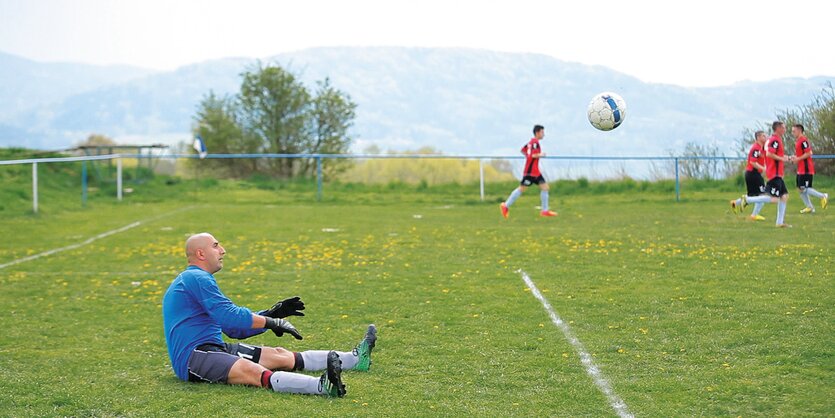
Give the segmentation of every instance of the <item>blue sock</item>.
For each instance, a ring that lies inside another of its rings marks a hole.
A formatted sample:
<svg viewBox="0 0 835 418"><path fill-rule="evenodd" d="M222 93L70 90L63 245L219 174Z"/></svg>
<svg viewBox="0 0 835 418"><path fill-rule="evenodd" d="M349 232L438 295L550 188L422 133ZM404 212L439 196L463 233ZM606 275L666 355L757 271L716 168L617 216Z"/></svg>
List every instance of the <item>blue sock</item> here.
<svg viewBox="0 0 835 418"><path fill-rule="evenodd" d="M549 192L547 191L541 191L541 211L545 211L549 210Z"/></svg>
<svg viewBox="0 0 835 418"><path fill-rule="evenodd" d="M521 196L522 192L519 188L516 188L510 195L504 204L508 207L509 207Z"/></svg>

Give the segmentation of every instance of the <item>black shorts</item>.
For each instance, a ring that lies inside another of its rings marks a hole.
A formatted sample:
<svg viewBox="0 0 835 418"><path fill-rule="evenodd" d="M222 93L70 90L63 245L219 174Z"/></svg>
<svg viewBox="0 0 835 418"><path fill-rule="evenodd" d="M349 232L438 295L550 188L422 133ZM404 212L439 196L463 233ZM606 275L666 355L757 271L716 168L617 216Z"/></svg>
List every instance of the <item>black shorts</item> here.
<svg viewBox="0 0 835 418"><path fill-rule="evenodd" d="M798 188L802 190L804 189L813 187L813 174L798 174L796 178L796 184Z"/></svg>
<svg viewBox="0 0 835 418"><path fill-rule="evenodd" d="M257 363L260 361L261 347L238 343L224 343L223 345L211 343L206 343L199 346L193 350L188 362L189 381L196 382L227 383L229 372L234 364L242 358Z"/></svg>
<svg viewBox="0 0 835 418"><path fill-rule="evenodd" d="M789 193L784 182L781 177L776 177L769 180L766 185L766 192L770 195L774 197L780 197Z"/></svg>
<svg viewBox="0 0 835 418"><path fill-rule="evenodd" d="M520 183L523 186L530 186L533 184L540 185L538 184L546 183L546 181L542 175L540 175L535 177L533 176L524 176Z"/></svg>
<svg viewBox="0 0 835 418"><path fill-rule="evenodd" d="M762 176L759 172L753 171L745 171L745 181L747 188L747 196L757 196L761 195L765 193L765 184L764 180Z"/></svg>

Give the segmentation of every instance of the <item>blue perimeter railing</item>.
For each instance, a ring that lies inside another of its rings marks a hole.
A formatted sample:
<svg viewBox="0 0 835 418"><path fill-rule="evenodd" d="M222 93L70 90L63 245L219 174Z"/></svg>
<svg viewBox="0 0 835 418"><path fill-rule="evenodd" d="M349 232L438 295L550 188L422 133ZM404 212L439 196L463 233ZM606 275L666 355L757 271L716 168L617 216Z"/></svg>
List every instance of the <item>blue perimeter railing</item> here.
<svg viewBox="0 0 835 418"><path fill-rule="evenodd" d="M321 200L323 193L322 159L435 159L480 160L480 185L481 199L484 200L484 168L483 161L498 159L521 160L525 156L468 155L395 154L294 154L265 153L261 154L207 154L203 159L274 159L281 158L316 159L317 200ZM82 162L82 205L86 205L87 195L87 161L117 160L117 199L122 201L122 159L202 159L196 154L179 154L157 155L133 154L109 154L107 155L71 157L62 157L8 160L0 161L0 165L32 164L33 192L33 212L38 213L38 163ZM676 202L680 201L680 162L690 160L744 161L748 157L732 156L545 156L544 160L597 161L670 161L674 162ZM835 155L815 155L814 159L835 159Z"/></svg>

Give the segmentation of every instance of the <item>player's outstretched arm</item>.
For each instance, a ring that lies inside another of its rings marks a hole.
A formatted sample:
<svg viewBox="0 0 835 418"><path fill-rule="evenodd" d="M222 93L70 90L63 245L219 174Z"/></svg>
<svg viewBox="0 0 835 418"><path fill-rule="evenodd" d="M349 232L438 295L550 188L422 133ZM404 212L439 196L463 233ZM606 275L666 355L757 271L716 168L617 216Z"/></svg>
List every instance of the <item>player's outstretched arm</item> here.
<svg viewBox="0 0 835 418"><path fill-rule="evenodd" d="M289 316L305 316L304 312L299 312L305 309L305 305L298 295L293 297L282 300L274 304L270 309L258 313L261 315L273 318L285 318Z"/></svg>

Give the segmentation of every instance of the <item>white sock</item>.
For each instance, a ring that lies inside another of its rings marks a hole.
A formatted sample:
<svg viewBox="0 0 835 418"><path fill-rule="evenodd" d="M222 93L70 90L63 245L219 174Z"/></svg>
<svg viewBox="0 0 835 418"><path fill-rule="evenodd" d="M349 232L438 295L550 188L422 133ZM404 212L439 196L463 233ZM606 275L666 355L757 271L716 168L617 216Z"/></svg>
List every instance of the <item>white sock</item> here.
<svg viewBox="0 0 835 418"><path fill-rule="evenodd" d="M359 361L359 357L355 349L350 352L337 352L342 362L342 369L345 370L353 369L357 365Z"/></svg>
<svg viewBox="0 0 835 418"><path fill-rule="evenodd" d="M764 203L756 203L752 212L752 216L756 216L759 215L760 212L764 206Z"/></svg>
<svg viewBox="0 0 835 418"><path fill-rule="evenodd" d="M782 200L778 200L777 205L777 213L776 224L779 225L784 224L784 219L786 210L787 202L786 202L781 199Z"/></svg>
<svg viewBox="0 0 835 418"><path fill-rule="evenodd" d="M807 208L813 208L808 192L809 190L808 188L803 191L799 193L801 199L804 203Z"/></svg>
<svg viewBox="0 0 835 418"><path fill-rule="evenodd" d="M300 353L304 362L304 366L303 370L308 371L314 371L325 370L327 367L327 356L329 352L328 350L309 350ZM350 352L337 352L342 362L342 369L344 370L353 369L359 361L358 355L352 351Z"/></svg>
<svg viewBox="0 0 835 418"><path fill-rule="evenodd" d="M522 191L518 188L512 192L508 198L505 203L506 207L510 207L521 195Z"/></svg>
<svg viewBox="0 0 835 418"><path fill-rule="evenodd" d="M541 210L544 211L548 211L549 207L549 192L547 191L541 191Z"/></svg>
<svg viewBox="0 0 835 418"><path fill-rule="evenodd" d="M807 186L806 191L807 194L820 199L826 196L824 193L819 192L813 188Z"/></svg>
<svg viewBox="0 0 835 418"><path fill-rule="evenodd" d="M303 370L311 371L324 370L327 368L327 354L330 352L326 350L310 350L299 353L302 357L304 363L302 371Z"/></svg>
<svg viewBox="0 0 835 418"><path fill-rule="evenodd" d="M297 373L285 372L278 371L273 373L270 377L270 384L272 389L276 392L304 394L325 394L320 386L320 378Z"/></svg>
<svg viewBox="0 0 835 418"><path fill-rule="evenodd" d="M750 196L746 197L746 201L749 203L771 203L771 201L772 197L768 195L761 195L759 196Z"/></svg>

